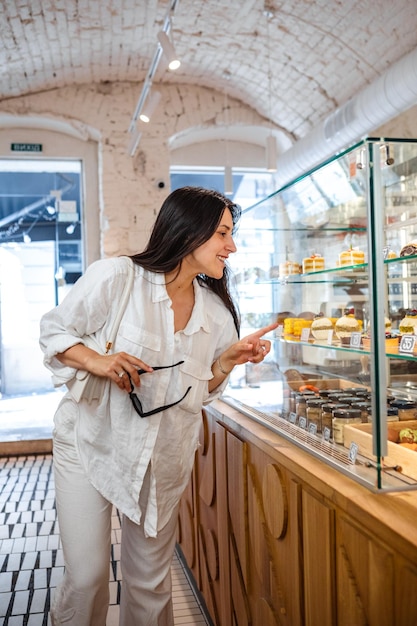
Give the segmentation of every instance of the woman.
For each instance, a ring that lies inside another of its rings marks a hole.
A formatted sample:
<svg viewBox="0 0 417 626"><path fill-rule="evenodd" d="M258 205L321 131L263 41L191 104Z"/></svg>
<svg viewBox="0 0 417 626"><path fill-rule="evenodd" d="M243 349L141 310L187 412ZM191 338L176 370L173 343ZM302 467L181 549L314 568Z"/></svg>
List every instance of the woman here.
<svg viewBox="0 0 417 626"><path fill-rule="evenodd" d="M111 355L102 355L83 344L83 337L91 335L102 345L115 317L128 270L128 259L121 257L97 261L90 266L61 304L42 317L40 342L55 385L66 384L80 368L107 380L101 400L76 403L68 392L56 411L53 450L57 509L65 563L65 575L55 597L51 612L53 625L105 626L108 603L108 580L112 505L123 514L121 560L123 581L120 608L121 626L172 626L170 567L174 551L179 500L188 483L199 436L202 406L220 395L235 364L262 361L270 349L270 342L261 337L276 327L275 323L239 341L238 315L229 292L227 258L237 250L232 237L241 210L219 192L188 187L173 191L162 204L145 251L131 257L136 268L133 286Z"/></svg>

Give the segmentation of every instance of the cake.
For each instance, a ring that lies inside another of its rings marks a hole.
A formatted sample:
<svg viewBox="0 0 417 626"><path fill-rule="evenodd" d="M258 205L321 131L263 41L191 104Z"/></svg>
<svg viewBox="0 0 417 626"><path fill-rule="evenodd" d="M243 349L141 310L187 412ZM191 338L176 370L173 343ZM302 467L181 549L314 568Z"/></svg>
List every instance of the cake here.
<svg viewBox="0 0 417 626"><path fill-rule="evenodd" d="M317 271L324 270L325 264L324 257L319 254L314 254L309 257L304 258L302 262L302 269L303 273L312 272Z"/></svg>
<svg viewBox="0 0 417 626"><path fill-rule="evenodd" d="M385 349L387 353L391 352L393 349L397 349L399 344L399 336L391 333L386 332L385 335ZM371 340L369 334L362 337L362 345L365 350L370 350L371 344Z"/></svg>
<svg viewBox="0 0 417 626"><path fill-rule="evenodd" d="M414 334L414 330L417 325L417 310L411 310L406 313L404 317L400 322L399 327L399 331L401 335L406 334Z"/></svg>
<svg viewBox="0 0 417 626"><path fill-rule="evenodd" d="M294 333L294 321L298 320L296 318L289 317L284 319L284 334L287 335L293 335Z"/></svg>
<svg viewBox="0 0 417 626"><path fill-rule="evenodd" d="M339 255L339 266L350 266L358 264L362 264L365 263L365 256L364 252L359 250L355 248L350 248L349 250L343 251Z"/></svg>
<svg viewBox="0 0 417 626"><path fill-rule="evenodd" d="M350 341L351 334L354 332L360 332L361 326L359 322L355 317L353 309L345 309L344 315L337 319L335 326L335 332L338 338L344 343Z"/></svg>
<svg viewBox="0 0 417 626"><path fill-rule="evenodd" d="M311 332L314 338L320 340L326 340L329 335L329 331L333 331L333 324L331 320L322 314L318 314L314 319L311 326Z"/></svg>
<svg viewBox="0 0 417 626"><path fill-rule="evenodd" d="M408 256L413 255L417 255L417 243L415 242L411 242L402 247L402 248L400 252L400 257Z"/></svg>
<svg viewBox="0 0 417 626"><path fill-rule="evenodd" d="M290 261L289 262L288 260L284 262L279 264L279 276L281 277L300 273L300 266L298 263Z"/></svg>
<svg viewBox="0 0 417 626"><path fill-rule="evenodd" d="M312 320L298 318L294 320L293 331L294 336L301 336L303 328L311 328L312 322Z"/></svg>

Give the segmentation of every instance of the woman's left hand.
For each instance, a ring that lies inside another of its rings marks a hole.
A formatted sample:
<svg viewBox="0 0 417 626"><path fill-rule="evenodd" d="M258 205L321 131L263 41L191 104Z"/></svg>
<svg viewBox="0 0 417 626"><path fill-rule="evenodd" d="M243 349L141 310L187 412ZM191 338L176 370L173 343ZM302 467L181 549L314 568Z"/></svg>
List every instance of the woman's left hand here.
<svg viewBox="0 0 417 626"><path fill-rule="evenodd" d="M278 327L278 323L273 323L243 338L228 348L221 356L221 361L223 366L231 370L235 365L242 364L249 362L254 363L260 363L270 351L271 347L271 342L266 339L262 339L264 335Z"/></svg>

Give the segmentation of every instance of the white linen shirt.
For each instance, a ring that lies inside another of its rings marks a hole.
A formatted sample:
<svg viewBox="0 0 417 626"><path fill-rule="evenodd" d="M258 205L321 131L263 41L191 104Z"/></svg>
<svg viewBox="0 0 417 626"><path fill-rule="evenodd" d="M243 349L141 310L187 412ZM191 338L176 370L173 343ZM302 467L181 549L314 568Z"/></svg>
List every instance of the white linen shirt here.
<svg viewBox="0 0 417 626"><path fill-rule="evenodd" d="M183 401L174 407L143 419L133 409L129 395L108 379L102 400L90 404L82 400L77 405L68 392L60 403L55 416L55 435L73 423L80 458L90 481L101 494L136 523L140 523L143 513L145 534L153 537L165 525L188 483L199 438L202 406L218 397L227 385L227 379L212 393L208 393L208 382L212 377L211 366L215 359L238 338L232 316L217 296L194 280L195 305L185 330L174 332L174 315L166 288L164 274L153 273L135 265L135 276L131 294L113 348L114 352L124 351L141 359L151 366L170 365L183 359L183 365L142 375L140 387L136 391L146 411L177 401L191 384L191 390ZM56 358L57 354L82 341L83 336L93 334L103 349L116 312L127 276L127 260L123 257L95 261L75 284L63 302L42 317L40 343L44 356L44 363L52 372L54 386L63 385L75 375L75 369L65 366ZM139 511L138 500L145 473L151 462L151 485L146 512Z"/></svg>

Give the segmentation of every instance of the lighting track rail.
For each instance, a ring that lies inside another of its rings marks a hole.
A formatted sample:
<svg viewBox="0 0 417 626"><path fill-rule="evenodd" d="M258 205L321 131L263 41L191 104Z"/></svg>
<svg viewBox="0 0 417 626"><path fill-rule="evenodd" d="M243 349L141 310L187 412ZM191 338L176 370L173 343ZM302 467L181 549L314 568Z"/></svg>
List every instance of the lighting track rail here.
<svg viewBox="0 0 417 626"><path fill-rule="evenodd" d="M134 156L142 134L137 128L136 123L141 113L151 88L153 79L157 70L162 55L164 51L161 43L159 39L139 97L129 127L128 131L131 136L131 140L129 146L129 150L130 156ZM171 19L178 5L179 0L171 0L164 18L163 25L161 31L167 35L168 35L171 29Z"/></svg>

